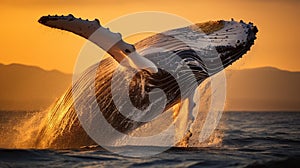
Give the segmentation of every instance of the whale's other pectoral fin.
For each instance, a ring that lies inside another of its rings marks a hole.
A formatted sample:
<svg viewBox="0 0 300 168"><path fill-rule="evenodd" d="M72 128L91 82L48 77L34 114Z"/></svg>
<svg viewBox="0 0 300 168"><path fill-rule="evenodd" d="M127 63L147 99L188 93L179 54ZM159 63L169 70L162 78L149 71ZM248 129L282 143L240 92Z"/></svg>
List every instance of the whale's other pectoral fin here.
<svg viewBox="0 0 300 168"><path fill-rule="evenodd" d="M58 15L53 16L47 15L49 16L44 16L39 19L39 23L40 23L49 27L58 29L68 31L87 39L94 43L101 48L107 52L112 56L119 62L124 58L126 52L134 52L135 50L134 46L123 41L121 35L121 34L112 32L105 28L101 26L98 18L92 21L88 20L82 20L81 18L77 18L70 14L71 15L65 16L56 16Z"/></svg>
<svg viewBox="0 0 300 168"><path fill-rule="evenodd" d="M131 63L135 68L142 69L148 69L150 72L155 73L158 71L156 66L152 62L136 53L134 45L126 43L122 38L121 33L113 33L107 28L102 27L98 19L91 21L87 20L83 20L80 18L76 18L71 14L67 16L49 16L51 15L41 17L38 22L42 24L50 27L68 31L78 35L87 39L94 43L101 48L111 55L116 61L120 63L124 58L129 59Z"/></svg>
<svg viewBox="0 0 300 168"><path fill-rule="evenodd" d="M87 39L99 28L101 27L99 20L95 19L94 21L84 20L83 20L80 18L76 18L72 15L70 14L67 16L56 16L58 15L52 16L50 15L41 17L38 21L40 23L46 26L53 28L55 28L68 31L76 34Z"/></svg>

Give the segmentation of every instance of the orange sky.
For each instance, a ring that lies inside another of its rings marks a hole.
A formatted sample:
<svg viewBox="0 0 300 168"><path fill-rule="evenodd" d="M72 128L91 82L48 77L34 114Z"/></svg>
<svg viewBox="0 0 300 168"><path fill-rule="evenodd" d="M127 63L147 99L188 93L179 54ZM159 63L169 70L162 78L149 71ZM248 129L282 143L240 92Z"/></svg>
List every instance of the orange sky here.
<svg viewBox="0 0 300 168"><path fill-rule="evenodd" d="M73 71L73 66L81 48L85 42L85 40L70 33L48 28L39 24L37 21L41 16L51 14L67 14L71 13L78 17L93 19L98 17L103 25L113 19L129 13L147 11L151 10L169 12L184 17L193 22L203 22L203 21L224 19L229 20L234 17L234 19L254 22L259 28L258 38L252 50L247 55L232 66L232 68L247 68L265 66L272 66L283 69L294 71L300 71L300 60L298 52L300 41L300 24L299 20L300 12L300 1L296 0L233 0L229 1L225 0L219 1L212 0L208 1L192 0L179 1L167 0L163 1L155 0L147 1L129 0L116 3L122 0L114 0L107 2L103 0L27 0L0 0L1 4L0 9L1 30L0 33L0 63L8 64L11 63L19 63L39 66L45 69L56 69L69 73Z"/></svg>

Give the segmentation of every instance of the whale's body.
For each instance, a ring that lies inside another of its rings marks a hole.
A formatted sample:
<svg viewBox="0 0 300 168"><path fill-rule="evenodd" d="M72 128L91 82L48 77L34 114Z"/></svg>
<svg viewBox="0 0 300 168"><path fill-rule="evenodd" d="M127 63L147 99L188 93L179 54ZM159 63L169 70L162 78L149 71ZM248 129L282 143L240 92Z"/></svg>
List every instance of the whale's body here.
<svg viewBox="0 0 300 168"><path fill-rule="evenodd" d="M98 64L94 65L87 69L77 82L55 103L51 109L52 112L50 117L52 121L57 120L58 123L52 123L52 127L46 126L40 131L38 136L37 145L47 147L62 147L77 147L85 145L90 145L94 143L85 132L80 125L77 115L84 113L84 108L99 108L105 118L112 127L125 134L139 127L144 124L143 120L136 121L123 115L116 106L115 101L123 102L122 97L113 97L112 91L112 78L116 79L120 82L115 84L115 88L119 88L118 92L124 92L121 85L122 81L128 80L125 74L135 72L134 67L126 67L122 72L116 73L120 61L120 52L115 52L119 50L126 55L121 57L126 57L127 47L131 53L137 51L141 56L146 58L157 67L157 73L152 73L152 71L144 70L135 73L134 77L129 80L129 94L130 102L139 110L146 110L151 111L152 106L148 109L151 103L149 99L150 92L159 89L163 90L166 96L166 105L163 111L167 110L189 96L201 82L210 76L215 74L224 69L238 59L249 50L254 41L257 30L255 26L243 22L229 21L218 21L216 22L208 22L187 27L171 30L151 36L135 44L133 48L122 40L111 48L105 48L114 57L109 57L103 60ZM70 31L85 38L89 38L94 31L101 27L99 23L86 21L81 21L70 15L68 16L48 16L40 18L40 23L52 27ZM76 108L72 97L74 89L80 89L84 93L90 92L91 85L94 85L96 98L96 102L89 98L89 95L79 93L76 98L81 99L80 104L75 105L82 108ZM75 21L81 24L80 32L72 27ZM163 51L154 52L149 48L163 48ZM99 46L102 46L101 42L97 41L92 41ZM62 122L63 117L68 115L68 119ZM45 140L45 137L51 137L52 140ZM90 74L96 71L96 77ZM81 135L80 138L75 138L75 135ZM150 116L146 115L140 117L145 118ZM221 60L221 65L216 62ZM96 26L91 30L89 30L92 26ZM82 32L85 28L87 32ZM192 82L196 78L196 83Z"/></svg>

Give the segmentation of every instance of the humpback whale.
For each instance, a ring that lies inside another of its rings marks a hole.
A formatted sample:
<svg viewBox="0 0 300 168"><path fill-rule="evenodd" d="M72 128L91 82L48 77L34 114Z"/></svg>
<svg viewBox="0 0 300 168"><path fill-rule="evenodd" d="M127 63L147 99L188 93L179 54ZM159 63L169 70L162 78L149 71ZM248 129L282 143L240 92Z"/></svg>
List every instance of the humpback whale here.
<svg viewBox="0 0 300 168"><path fill-rule="evenodd" d="M85 71L78 80L50 109L52 112L50 118L53 120L60 120L58 124L52 123L50 128L47 123L39 132L36 144L39 146L56 147L60 144L59 147L79 147L85 145L90 145L94 143L85 132L80 125L77 116L83 113L85 108L99 108L107 121L114 129L125 134L145 124L149 117L155 118L158 114L148 114L156 110L155 106L151 106L151 94L155 94L158 88L165 93L166 99L165 106L163 112L171 108L182 100L187 98L195 89L199 85L206 79L224 69L243 56L250 48L254 43L258 29L251 23L246 23L242 21L227 21L223 20L200 23L155 34L140 41L133 45L125 42L122 38L121 34L112 32L101 25L98 19L91 21L77 18L70 14L66 16L44 16L39 19L39 23L49 27L68 31L80 36L91 41L104 50L111 56L92 66ZM119 88L118 92L125 92L119 84L126 80L129 80L129 86L128 91L130 102L138 111L143 110L149 112L140 116L140 120L138 121L123 115L116 106L115 102L123 102L122 98L113 96L111 87L113 79L120 81L115 83L115 88ZM81 100L82 108L75 108L74 100L72 98L73 90L80 88L83 93L76 96ZM83 94L85 90L89 90L91 85L95 85L96 102L91 101L90 95ZM122 72L116 73L119 65L125 58L129 63L127 67L123 68ZM134 73L133 77L129 79L126 76L127 73ZM163 50L155 51L150 48L163 48ZM90 76L91 72L96 72L96 77ZM45 137L51 137L51 141L45 141ZM63 120L68 114L68 119ZM196 83L192 82L195 78ZM81 136L77 138L76 134Z"/></svg>

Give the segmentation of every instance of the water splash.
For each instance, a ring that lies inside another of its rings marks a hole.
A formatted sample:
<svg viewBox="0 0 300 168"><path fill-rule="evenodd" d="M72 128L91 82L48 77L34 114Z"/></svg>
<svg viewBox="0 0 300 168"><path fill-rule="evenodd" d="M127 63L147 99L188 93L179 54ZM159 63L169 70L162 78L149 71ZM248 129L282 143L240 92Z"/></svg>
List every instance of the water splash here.
<svg viewBox="0 0 300 168"><path fill-rule="evenodd" d="M70 110L73 102L72 98L69 91L68 91L47 110L35 113L33 116L25 118L13 127L16 131L13 140L7 147L12 148L70 148L84 146L90 146L95 144L81 128L80 124L74 111ZM144 137L156 134L166 129L171 125L175 125L176 131L176 138L177 138L175 146L180 147L197 147L218 146L222 144L223 133L218 128L208 138L206 137L204 141L200 142L199 139L201 132L203 129L203 125L209 111L210 99L212 90L211 89L209 79L197 88L197 92L202 95L200 101L196 103L200 113L192 120L188 116L191 112L187 111L188 102L184 101L182 104L178 104L164 113L160 120L154 120L130 132L130 136L135 136ZM114 141L115 146L121 146L127 143L123 136ZM137 141L136 143L130 145L140 145ZM159 146L162 144L157 144L155 145Z"/></svg>
<svg viewBox="0 0 300 168"><path fill-rule="evenodd" d="M194 113L198 110L197 116L188 122L191 122L190 126L185 134L185 137L178 142L175 146L182 147L200 147L219 146L222 144L223 136L224 136L221 128L223 127L222 122L216 129L214 128L218 123L217 118L222 116L222 111L214 111L214 109L210 109L212 95L216 88L211 88L211 79L209 78L205 81L197 88L196 93L200 95L196 102L194 109ZM217 122L213 124L206 124L211 128L205 128L205 122L209 120ZM207 118L209 117L214 119L212 120ZM193 113L190 110L189 113Z"/></svg>

